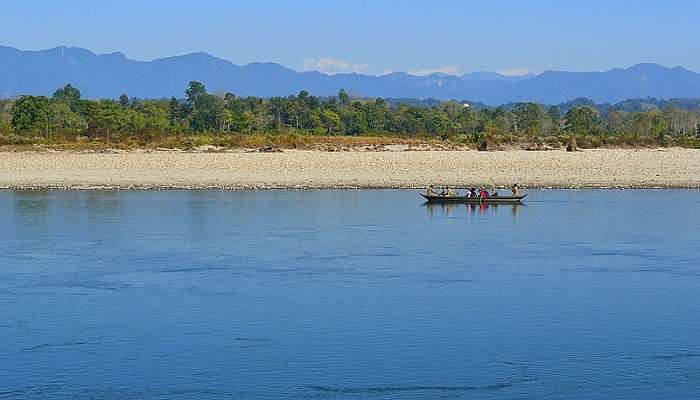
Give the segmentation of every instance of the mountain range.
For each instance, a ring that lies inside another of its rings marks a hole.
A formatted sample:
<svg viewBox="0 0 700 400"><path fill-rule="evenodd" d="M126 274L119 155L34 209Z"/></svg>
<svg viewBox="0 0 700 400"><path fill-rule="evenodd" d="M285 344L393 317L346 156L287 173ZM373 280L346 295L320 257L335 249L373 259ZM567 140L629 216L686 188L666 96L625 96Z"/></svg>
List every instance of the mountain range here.
<svg viewBox="0 0 700 400"><path fill-rule="evenodd" d="M56 89L68 83L79 88L85 98L115 98L124 92L133 97L148 98L181 97L188 82L193 79L204 83L210 92L230 92L242 96L286 96L304 90L319 96L334 95L343 87L346 91L365 97L380 97L478 101L491 105L515 102L532 101L547 104L556 104L583 97L599 102L616 102L630 98L654 97L659 98L700 97L700 74L681 67L672 68L644 62L625 69L617 68L601 72L581 72L547 71L540 74L513 77L491 72L480 71L459 76L436 73L420 76L399 72L378 76L353 73L330 75L318 72L298 72L275 63L254 63L238 65L202 52L145 61L130 60L123 53L96 54L87 49L62 46L46 50L28 51L0 45L0 97L12 97L24 94L51 95Z"/></svg>

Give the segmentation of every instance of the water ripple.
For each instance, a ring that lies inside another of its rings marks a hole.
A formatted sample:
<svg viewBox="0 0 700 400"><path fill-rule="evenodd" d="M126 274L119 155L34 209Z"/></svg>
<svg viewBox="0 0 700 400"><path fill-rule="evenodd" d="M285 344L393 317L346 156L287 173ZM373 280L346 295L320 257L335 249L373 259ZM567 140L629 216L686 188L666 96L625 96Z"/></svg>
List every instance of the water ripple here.
<svg viewBox="0 0 700 400"><path fill-rule="evenodd" d="M38 345L32 346L22 349L23 352L31 352L49 349L56 348L68 347L72 347L86 345L91 343L76 341L69 341L67 342L54 344L50 343L43 343Z"/></svg>
<svg viewBox="0 0 700 400"><path fill-rule="evenodd" d="M679 354L661 355L651 357L654 359L667 360L687 359L690 358L696 358L700 357L700 353L677 353Z"/></svg>
<svg viewBox="0 0 700 400"><path fill-rule="evenodd" d="M484 392L505 389L513 387L520 383L533 382L535 379L520 379L509 381L483 385L465 386L382 386L360 387L336 387L313 385L308 386L308 388L321 392L339 395L377 395L396 394L406 392L427 392L424 394L435 394L451 392Z"/></svg>

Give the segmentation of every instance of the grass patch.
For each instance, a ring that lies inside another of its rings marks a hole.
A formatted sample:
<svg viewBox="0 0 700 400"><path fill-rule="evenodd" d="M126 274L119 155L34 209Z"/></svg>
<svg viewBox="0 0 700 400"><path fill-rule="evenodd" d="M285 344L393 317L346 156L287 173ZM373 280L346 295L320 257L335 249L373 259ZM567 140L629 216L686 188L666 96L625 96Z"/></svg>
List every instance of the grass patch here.
<svg viewBox="0 0 700 400"><path fill-rule="evenodd" d="M287 149L308 149L335 150L347 148L368 147L388 145L407 145L412 146L427 145L439 148L474 148L486 138L496 145L506 145L514 148L526 146L536 143L540 145L545 144L554 148L563 147L570 137L566 135L538 137L512 134L488 135L458 134L444 137L428 136L399 136L377 135L349 136L329 136L292 133L268 134L221 134L213 133L191 134L175 134L154 136L146 135L138 136L128 135L96 138L76 135L56 134L49 137L17 135L13 134L0 135L0 151L44 151L48 150L85 151L151 149L168 149L195 150L210 147L218 149L253 149L271 146ZM605 136L582 135L575 136L578 146L583 149L604 148L640 148L673 147L700 148L700 138L694 137L675 138L671 137Z"/></svg>

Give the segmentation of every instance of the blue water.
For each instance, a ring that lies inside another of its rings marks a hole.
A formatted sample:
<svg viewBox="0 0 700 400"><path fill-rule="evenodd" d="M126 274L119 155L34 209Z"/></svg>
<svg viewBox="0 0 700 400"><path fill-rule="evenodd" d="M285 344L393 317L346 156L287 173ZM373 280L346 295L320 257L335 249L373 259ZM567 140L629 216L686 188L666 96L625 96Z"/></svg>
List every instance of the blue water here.
<svg viewBox="0 0 700 400"><path fill-rule="evenodd" d="M278 191L256 192L189 191L155 192L0 192L0 399L645 399L698 399L700 393L700 191L532 191L523 207L424 206L414 191Z"/></svg>

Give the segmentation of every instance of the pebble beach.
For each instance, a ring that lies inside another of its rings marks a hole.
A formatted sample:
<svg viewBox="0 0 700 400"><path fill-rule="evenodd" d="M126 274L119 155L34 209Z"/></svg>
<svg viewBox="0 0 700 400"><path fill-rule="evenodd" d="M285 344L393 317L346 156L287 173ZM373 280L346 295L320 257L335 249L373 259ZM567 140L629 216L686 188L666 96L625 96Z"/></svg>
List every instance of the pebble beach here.
<svg viewBox="0 0 700 400"><path fill-rule="evenodd" d="M433 184L459 187L481 185L503 187L516 183L525 188L700 188L700 149L601 149L572 152L514 150L489 152L467 151L432 151L330 152L310 150L287 150L275 153L265 153L245 151L207 152L162 151L50 152L0 152L0 188L11 189L256 189L278 188L305 189L328 188L418 188Z"/></svg>

